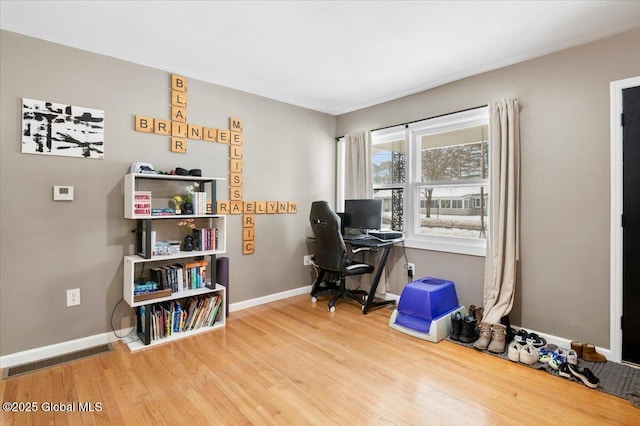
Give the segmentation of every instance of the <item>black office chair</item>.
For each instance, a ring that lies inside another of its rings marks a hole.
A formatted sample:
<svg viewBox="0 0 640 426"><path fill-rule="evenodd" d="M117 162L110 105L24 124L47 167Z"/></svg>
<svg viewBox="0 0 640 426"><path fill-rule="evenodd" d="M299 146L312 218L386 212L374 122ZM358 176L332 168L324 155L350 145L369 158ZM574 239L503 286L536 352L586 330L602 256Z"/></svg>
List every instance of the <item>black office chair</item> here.
<svg viewBox="0 0 640 426"><path fill-rule="evenodd" d="M311 299L313 303L317 302L319 296L330 294L334 296L328 303L329 312L334 312L337 301L342 298L348 298L359 302L363 309L366 302L368 293L363 290L351 290L346 287L345 280L347 276L359 275L372 273L374 269L372 265L354 261L353 256L362 251L371 250L367 248L360 248L348 253L341 232L341 219L328 205L327 201L314 201L311 206L310 221L316 242L316 250L314 262L319 269L317 278L312 287L311 294Z"/></svg>

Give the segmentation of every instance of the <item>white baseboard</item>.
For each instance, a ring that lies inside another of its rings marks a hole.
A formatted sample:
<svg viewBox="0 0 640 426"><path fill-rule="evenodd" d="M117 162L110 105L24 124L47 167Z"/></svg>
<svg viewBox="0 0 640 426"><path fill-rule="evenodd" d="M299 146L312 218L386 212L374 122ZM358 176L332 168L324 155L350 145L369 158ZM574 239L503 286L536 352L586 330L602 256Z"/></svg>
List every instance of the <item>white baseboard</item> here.
<svg viewBox="0 0 640 426"><path fill-rule="evenodd" d="M309 294L311 290L311 285L302 287L257 298L252 299L240 302L233 303L229 305L229 313L272 302L303 294Z"/></svg>
<svg viewBox="0 0 640 426"><path fill-rule="evenodd" d="M67 354L109 343L119 340L119 338L115 336L113 332L108 332L100 334L55 344L32 349L3 356L0 357L0 367L2 369L50 358L61 355ZM130 328L117 331L118 335L124 336L133 330Z"/></svg>
<svg viewBox="0 0 640 426"><path fill-rule="evenodd" d="M70 353L113 342L120 339L111 332L105 333L32 349L3 356L0 356L0 368L2 369L42 360L61 355ZM308 294L312 287L309 285L291 290L249 300L230 304L229 311L233 312L303 294ZM132 329L118 330L117 334L123 336L128 335Z"/></svg>

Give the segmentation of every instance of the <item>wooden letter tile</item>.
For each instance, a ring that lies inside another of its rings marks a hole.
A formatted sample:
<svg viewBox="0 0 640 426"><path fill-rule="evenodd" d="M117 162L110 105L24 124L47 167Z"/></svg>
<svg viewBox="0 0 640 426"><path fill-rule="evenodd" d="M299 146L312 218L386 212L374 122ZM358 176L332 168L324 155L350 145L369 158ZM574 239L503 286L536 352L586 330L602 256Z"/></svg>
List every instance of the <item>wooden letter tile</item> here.
<svg viewBox="0 0 640 426"><path fill-rule="evenodd" d="M242 119L238 118L234 118L232 117L230 118L229 119L229 128L231 131L240 132L242 131L242 123L243 125Z"/></svg>
<svg viewBox="0 0 640 426"><path fill-rule="evenodd" d="M263 201L258 201L260 202L256 202L256 213L259 214L263 214L267 213L267 203Z"/></svg>
<svg viewBox="0 0 640 426"><path fill-rule="evenodd" d="M243 241L243 254L253 254L255 249L253 241Z"/></svg>
<svg viewBox="0 0 640 426"><path fill-rule="evenodd" d="M251 214L246 214L244 215L243 216L243 228L253 228L255 225L255 215Z"/></svg>
<svg viewBox="0 0 640 426"><path fill-rule="evenodd" d="M255 205L256 207L256 202L250 201L246 201L248 202L244 202L244 213L247 214L253 214L256 212Z"/></svg>
<svg viewBox="0 0 640 426"><path fill-rule="evenodd" d="M230 186L235 187L241 187L243 182L242 175L241 173L230 173Z"/></svg>
<svg viewBox="0 0 640 426"><path fill-rule="evenodd" d="M244 228L243 231L243 241L252 241L254 240L255 232L255 228L251 227L253 228Z"/></svg>
<svg viewBox="0 0 640 426"><path fill-rule="evenodd" d="M140 116L135 115L135 131L141 132L152 133L154 129L154 119L150 117Z"/></svg>
<svg viewBox="0 0 640 426"><path fill-rule="evenodd" d="M277 213L277 209L278 203L277 201L268 201L266 202L267 206L267 213L270 214Z"/></svg>
<svg viewBox="0 0 640 426"><path fill-rule="evenodd" d="M216 142L217 140L217 129L213 128L205 127L203 129L203 140L205 141Z"/></svg>
<svg viewBox="0 0 640 426"><path fill-rule="evenodd" d="M233 215L238 214L242 214L243 206L243 205L242 201L232 201L230 202L231 206L231 214Z"/></svg>
<svg viewBox="0 0 640 426"><path fill-rule="evenodd" d="M242 145L243 140L242 133L236 132L230 132L230 143L233 145Z"/></svg>
<svg viewBox="0 0 640 426"><path fill-rule="evenodd" d="M217 201L217 214L226 215L230 214L230 202L228 201Z"/></svg>
<svg viewBox="0 0 640 426"><path fill-rule="evenodd" d="M188 127L188 139L201 140L202 140L203 131L203 127L201 126L193 125L189 124Z"/></svg>
<svg viewBox="0 0 640 426"><path fill-rule="evenodd" d="M178 106L172 106L171 109L172 121L177 121L181 122L186 123L187 119L187 112L186 108Z"/></svg>
<svg viewBox="0 0 640 426"><path fill-rule="evenodd" d="M172 90L172 99L171 104L175 106L182 107L187 107L187 96L186 92L176 91L177 90Z"/></svg>
<svg viewBox="0 0 640 426"><path fill-rule="evenodd" d="M171 152L178 153L186 154L187 150L187 141L184 139L177 138L172 136L171 141Z"/></svg>
<svg viewBox="0 0 640 426"><path fill-rule="evenodd" d="M238 187L233 187L231 188L230 189L230 199L234 201L241 200L242 200L243 191L242 188Z"/></svg>
<svg viewBox="0 0 640 426"><path fill-rule="evenodd" d="M230 162L230 172L233 173L238 173L242 172L242 160L236 159L231 159Z"/></svg>
<svg viewBox="0 0 640 426"><path fill-rule="evenodd" d="M177 75L172 75L171 80L171 86L172 90L184 92L187 91L187 79L181 76Z"/></svg>
<svg viewBox="0 0 640 426"><path fill-rule="evenodd" d="M177 122L172 122L172 136L187 138L187 126L185 123Z"/></svg>
<svg viewBox="0 0 640 426"><path fill-rule="evenodd" d="M220 143L229 144L230 142L230 132L227 130L218 129L218 136L217 141Z"/></svg>
<svg viewBox="0 0 640 426"><path fill-rule="evenodd" d="M289 202L288 205L288 213L294 214L297 213L297 202Z"/></svg>
<svg viewBox="0 0 640 426"><path fill-rule="evenodd" d="M241 146L232 146L234 145L230 146L230 157L233 158L239 159L242 158L243 150Z"/></svg>
<svg viewBox="0 0 640 426"><path fill-rule="evenodd" d="M286 202L278 202L277 211L279 214L286 213L288 212L288 202L284 201Z"/></svg>
<svg viewBox="0 0 640 426"><path fill-rule="evenodd" d="M155 119L154 124L154 133L157 134L163 135L167 135L167 136L171 134L171 127L172 125L170 120L167 120Z"/></svg>

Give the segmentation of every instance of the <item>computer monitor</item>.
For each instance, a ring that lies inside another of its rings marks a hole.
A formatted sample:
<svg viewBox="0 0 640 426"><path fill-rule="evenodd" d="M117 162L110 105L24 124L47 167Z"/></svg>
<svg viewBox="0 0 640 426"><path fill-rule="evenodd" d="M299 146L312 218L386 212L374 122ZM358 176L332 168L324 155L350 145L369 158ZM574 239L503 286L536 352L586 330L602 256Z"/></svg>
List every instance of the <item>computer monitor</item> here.
<svg viewBox="0 0 640 426"><path fill-rule="evenodd" d="M377 230L382 228L382 199L352 199L350 200L345 200L344 214L345 216L345 228L353 228L366 231L369 230Z"/></svg>

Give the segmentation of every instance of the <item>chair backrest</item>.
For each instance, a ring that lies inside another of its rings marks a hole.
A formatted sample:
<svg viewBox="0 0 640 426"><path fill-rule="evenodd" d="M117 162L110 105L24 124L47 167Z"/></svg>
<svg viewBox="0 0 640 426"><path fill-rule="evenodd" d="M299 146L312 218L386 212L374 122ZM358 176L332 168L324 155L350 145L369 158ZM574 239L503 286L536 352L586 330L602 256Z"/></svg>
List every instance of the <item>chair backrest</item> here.
<svg viewBox="0 0 640 426"><path fill-rule="evenodd" d="M340 271L344 265L343 264L346 254L346 246L341 234L341 221L339 216L331 209L326 201L314 201L311 206L310 219L311 226L316 240L316 252L314 262L321 268L333 271Z"/></svg>

